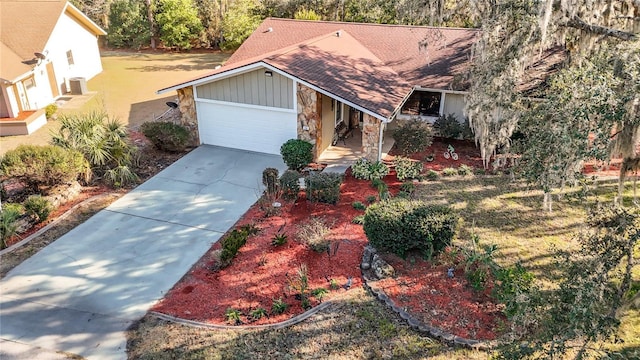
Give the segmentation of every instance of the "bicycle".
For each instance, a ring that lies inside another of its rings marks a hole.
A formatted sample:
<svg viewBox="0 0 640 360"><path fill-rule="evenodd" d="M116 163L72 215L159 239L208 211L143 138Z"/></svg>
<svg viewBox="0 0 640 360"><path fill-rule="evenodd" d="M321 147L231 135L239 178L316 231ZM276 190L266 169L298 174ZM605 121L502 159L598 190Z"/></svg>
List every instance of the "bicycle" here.
<svg viewBox="0 0 640 360"><path fill-rule="evenodd" d="M458 154L456 153L454 148L452 145L448 145L448 147L446 151L445 151L443 155L445 159L447 159L451 158L455 161L457 161L459 158Z"/></svg>

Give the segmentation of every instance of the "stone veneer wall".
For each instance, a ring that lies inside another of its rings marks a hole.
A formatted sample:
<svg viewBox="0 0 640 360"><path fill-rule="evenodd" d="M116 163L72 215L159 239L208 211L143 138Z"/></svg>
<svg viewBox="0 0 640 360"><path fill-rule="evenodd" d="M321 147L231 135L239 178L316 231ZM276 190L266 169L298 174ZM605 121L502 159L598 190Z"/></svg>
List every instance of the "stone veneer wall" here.
<svg viewBox="0 0 640 360"><path fill-rule="evenodd" d="M186 87L177 90L179 109L181 114L180 123L187 128L192 136L192 146L196 146L200 144L198 128L197 115L193 89L192 87Z"/></svg>
<svg viewBox="0 0 640 360"><path fill-rule="evenodd" d="M382 125L381 121L374 117L370 115L365 113L363 116L362 143L362 155L366 158L371 161L378 161L378 157L380 140L380 128Z"/></svg>
<svg viewBox="0 0 640 360"><path fill-rule="evenodd" d="M316 145L322 143L321 119L319 107L321 107L321 96L314 90L300 83L297 83L297 130L298 138L309 142L314 145L314 150L315 158L319 157L319 147ZM304 130L306 126L308 130Z"/></svg>

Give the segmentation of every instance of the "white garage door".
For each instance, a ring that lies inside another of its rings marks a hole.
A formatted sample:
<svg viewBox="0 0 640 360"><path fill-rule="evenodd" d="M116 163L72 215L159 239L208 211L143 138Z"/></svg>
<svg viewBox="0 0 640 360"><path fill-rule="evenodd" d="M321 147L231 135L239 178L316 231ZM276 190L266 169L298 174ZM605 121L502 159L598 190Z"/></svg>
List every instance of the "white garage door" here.
<svg viewBox="0 0 640 360"><path fill-rule="evenodd" d="M280 154L280 146L288 140L297 137L297 116L293 110L287 110L269 109L237 106L230 104L215 103L196 101L200 140L203 144L207 144L273 154Z"/></svg>

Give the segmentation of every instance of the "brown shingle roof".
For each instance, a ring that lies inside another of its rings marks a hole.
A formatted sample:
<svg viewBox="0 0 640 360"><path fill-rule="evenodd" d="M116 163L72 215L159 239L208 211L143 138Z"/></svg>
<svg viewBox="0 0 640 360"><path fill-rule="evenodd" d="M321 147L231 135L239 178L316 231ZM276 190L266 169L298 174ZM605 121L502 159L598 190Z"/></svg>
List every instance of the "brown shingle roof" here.
<svg viewBox="0 0 640 360"><path fill-rule="evenodd" d="M470 50L479 30L466 29L407 26L296 20L268 18L258 28L228 60L224 66L205 76L160 91L164 91L252 64L263 62L319 88L373 112L385 118L390 117L414 86L438 89L450 89L456 75L464 73L468 64Z"/></svg>
<svg viewBox="0 0 640 360"><path fill-rule="evenodd" d="M0 0L0 42L13 53L22 60L33 59L34 53L43 51L58 20L65 11L81 23L88 29L97 35L106 35L104 31L84 15L76 8L65 0ZM13 63L8 63L3 50L0 67L0 77L10 80L24 73L15 73L21 67Z"/></svg>

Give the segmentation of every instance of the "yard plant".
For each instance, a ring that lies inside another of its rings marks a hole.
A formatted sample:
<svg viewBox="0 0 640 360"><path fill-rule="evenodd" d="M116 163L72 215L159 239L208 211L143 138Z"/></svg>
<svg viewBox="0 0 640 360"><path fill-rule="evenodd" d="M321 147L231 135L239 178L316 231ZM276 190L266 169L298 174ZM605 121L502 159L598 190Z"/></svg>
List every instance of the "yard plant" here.
<svg viewBox="0 0 640 360"><path fill-rule="evenodd" d="M394 162L397 178L402 181L408 179L414 179L419 177L422 172L423 168L423 163L409 158L399 156L394 159Z"/></svg>
<svg viewBox="0 0 640 360"><path fill-rule="evenodd" d="M395 145L402 155L408 155L423 151L432 144L433 138L431 126L427 123L418 119L405 120L399 124L398 128L394 129L392 135L395 141Z"/></svg>
<svg viewBox="0 0 640 360"><path fill-rule="evenodd" d="M448 206L428 205L421 201L411 201L404 199L392 199L394 200L380 202L369 206L365 214L364 229L367 237L372 245L381 250L388 250L404 258L410 250L418 250L427 258L439 252L446 246L450 244L455 233L458 221L458 215Z"/></svg>
<svg viewBox="0 0 640 360"><path fill-rule="evenodd" d="M331 172L327 173L324 172L310 175L305 178L306 191L308 200L314 202L319 202L331 204L336 204L340 197L340 186L343 181L343 175L339 173L333 173Z"/></svg>
<svg viewBox="0 0 640 360"><path fill-rule="evenodd" d="M379 161L373 162L368 160L364 158L360 158L351 167L351 171L353 176L358 179L371 180L377 179L381 179L389 174L389 169L387 165Z"/></svg>
<svg viewBox="0 0 640 360"><path fill-rule="evenodd" d="M50 201L46 198L39 195L30 195L25 201L23 205L27 214L33 216L38 223L45 221L53 210L53 207Z"/></svg>
<svg viewBox="0 0 640 360"><path fill-rule="evenodd" d="M283 195L286 199L296 199L300 190L300 175L297 171L291 170L286 170L281 176L279 180L280 187L282 191Z"/></svg>
<svg viewBox="0 0 640 360"><path fill-rule="evenodd" d="M170 122L145 122L140 126L140 130L151 143L157 148L164 151L173 152L181 152L185 150L190 140L190 134L186 127Z"/></svg>
<svg viewBox="0 0 640 360"><path fill-rule="evenodd" d="M306 141L299 139L290 139L281 146L280 152L286 165L292 170L300 170L313 161L313 145Z"/></svg>

